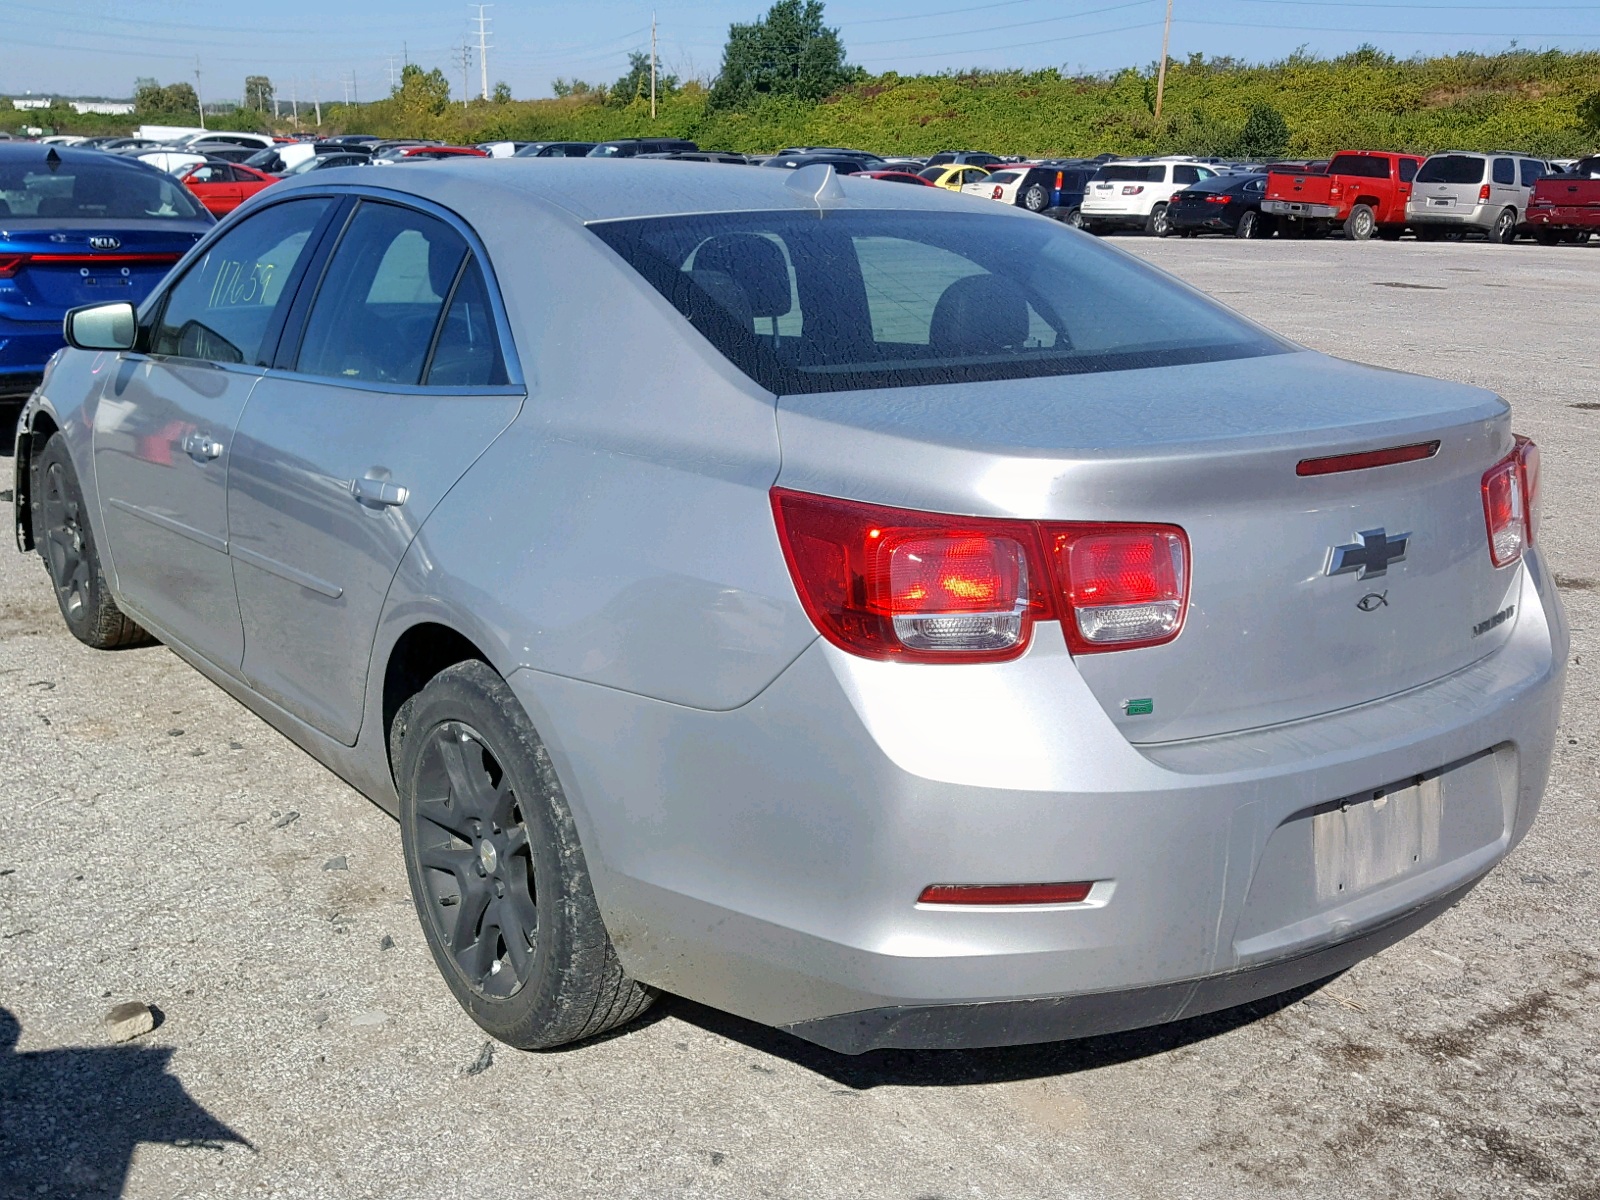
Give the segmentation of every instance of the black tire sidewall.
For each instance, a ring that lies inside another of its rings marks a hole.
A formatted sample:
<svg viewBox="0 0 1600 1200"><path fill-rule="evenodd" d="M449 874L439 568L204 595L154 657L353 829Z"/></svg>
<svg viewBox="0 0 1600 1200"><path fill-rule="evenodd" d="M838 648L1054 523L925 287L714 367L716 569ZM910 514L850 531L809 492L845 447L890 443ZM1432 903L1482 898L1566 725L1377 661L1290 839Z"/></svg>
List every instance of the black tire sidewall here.
<svg viewBox="0 0 1600 1200"><path fill-rule="evenodd" d="M1252 239L1259 236L1260 224L1260 219L1253 211L1242 214L1235 230L1236 236L1243 239Z"/></svg>
<svg viewBox="0 0 1600 1200"><path fill-rule="evenodd" d="M93 637L106 596L107 586L99 557L96 538L88 518L87 507L71 455L62 434L54 433L33 463L32 489L35 518L35 542L51 580L63 620L75 637L87 644L95 644ZM82 542L81 554L87 566L84 603L76 619L70 612L49 560L44 511L46 482L51 466L61 465L64 486L78 507L78 526Z"/></svg>
<svg viewBox="0 0 1600 1200"><path fill-rule="evenodd" d="M546 752L508 685L486 664L470 661L445 670L423 689L410 711L397 777L403 850L407 876L428 947L447 985L465 1010L485 1030L501 1040L527 1049L564 1043L563 1012L574 982L568 976L584 970L584 943L592 941L595 931L581 926L599 923L575 827ZM429 733L445 722L464 723L480 735L511 780L527 827L534 873L538 923L531 974L515 994L505 998L486 997L474 989L445 944L422 879L416 851L416 776Z"/></svg>

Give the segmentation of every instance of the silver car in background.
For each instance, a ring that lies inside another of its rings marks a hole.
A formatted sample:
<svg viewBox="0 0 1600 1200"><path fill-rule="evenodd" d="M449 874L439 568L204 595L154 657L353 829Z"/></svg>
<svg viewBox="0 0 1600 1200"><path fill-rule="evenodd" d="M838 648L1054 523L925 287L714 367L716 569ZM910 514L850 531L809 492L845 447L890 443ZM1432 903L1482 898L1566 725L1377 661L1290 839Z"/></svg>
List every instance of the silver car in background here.
<svg viewBox="0 0 1600 1200"><path fill-rule="evenodd" d="M1462 152L1453 151L1431 155L1418 170L1407 206L1407 222L1421 240L1436 240L1469 232L1482 232L1491 242L1511 243L1524 222L1534 183L1549 170L1547 162L1521 154Z"/></svg>
<svg viewBox="0 0 1600 1200"><path fill-rule="evenodd" d="M395 815L424 936L449 987L482 1028L517 1047L554 1047L626 1023L666 989L842 1050L1018 1044L1160 1023L1272 994L1337 972L1419 927L1467 893L1525 835L1541 803L1558 716L1569 635L1538 537L1538 455L1490 392L1334 360L1286 342L1122 252L1021 209L808 170L724 172L696 164L508 159L390 173L326 171L270 189L207 237L139 312L115 303L73 312L69 342L23 413L16 458L18 544L42 553L69 628L92 647L160 640Z"/></svg>

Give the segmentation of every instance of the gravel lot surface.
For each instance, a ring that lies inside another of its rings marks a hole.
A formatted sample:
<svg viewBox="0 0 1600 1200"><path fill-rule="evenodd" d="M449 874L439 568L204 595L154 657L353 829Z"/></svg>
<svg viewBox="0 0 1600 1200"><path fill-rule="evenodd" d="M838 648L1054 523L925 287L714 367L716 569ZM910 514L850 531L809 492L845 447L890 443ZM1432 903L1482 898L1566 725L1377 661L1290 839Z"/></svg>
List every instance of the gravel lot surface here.
<svg viewBox="0 0 1600 1200"><path fill-rule="evenodd" d="M0 551L0 1006L0 1166L1 1195L181 1197L1030 1197L1600 1197L1600 819L1596 803L1600 653L1600 376L1593 359L1600 322L1600 247L1155 241L1130 237L1115 240L1301 342L1345 357L1486 385L1506 396L1545 451L1546 544L1561 575L1575 635L1566 716L1544 813L1523 847L1469 898L1426 930L1326 985L1244 1010L1138 1034L1006 1051L839 1056L682 1001L663 1001L640 1026L597 1044L541 1056L488 1047L435 975L409 902L394 822L162 648L96 654L68 637L37 559ZM157 1009L154 1032L113 1045L101 1018L130 999Z"/></svg>

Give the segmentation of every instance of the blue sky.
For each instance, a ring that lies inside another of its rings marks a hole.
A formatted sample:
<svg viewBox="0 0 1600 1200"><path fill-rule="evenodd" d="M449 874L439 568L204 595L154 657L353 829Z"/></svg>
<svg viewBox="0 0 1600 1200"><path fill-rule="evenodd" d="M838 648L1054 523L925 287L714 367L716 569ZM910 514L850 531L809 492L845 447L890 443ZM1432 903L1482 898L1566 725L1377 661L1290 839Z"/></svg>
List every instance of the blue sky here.
<svg viewBox="0 0 1600 1200"><path fill-rule="evenodd" d="M268 73L282 97L340 99L352 88L359 99L375 99L387 90L390 66L404 59L444 68L459 90L462 72L452 65L453 48L470 39L471 7L456 0L276 0L271 4L223 4L204 0L1 0L0 94L39 90L126 97L136 76L192 80L198 56L203 97L239 96L246 73ZM829 23L841 29L851 60L873 71L919 72L972 67L1060 67L1094 72L1157 59L1165 0L834 0L826 6ZM1301 46L1331 56L1368 42L1399 56L1470 50L1495 51L1515 41L1525 47L1600 48L1600 3L1555 0L1548 4L1479 0L1344 0L1175 0L1171 53L1180 58L1194 51L1259 60L1283 57ZM648 48L652 1L591 0L580 5L498 0L490 8L490 82L506 80L518 98L548 96L555 76L609 83L624 71L628 50ZM684 76L715 74L728 24L757 17L771 0L656 0L662 64ZM474 61L470 79L475 93L480 73Z"/></svg>

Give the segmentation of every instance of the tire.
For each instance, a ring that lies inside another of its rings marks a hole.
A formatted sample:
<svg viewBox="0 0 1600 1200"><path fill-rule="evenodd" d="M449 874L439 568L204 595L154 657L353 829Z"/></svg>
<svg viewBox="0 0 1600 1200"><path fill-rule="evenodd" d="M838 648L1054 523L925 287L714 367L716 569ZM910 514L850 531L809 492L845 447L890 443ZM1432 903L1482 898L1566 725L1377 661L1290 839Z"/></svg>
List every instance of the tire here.
<svg viewBox="0 0 1600 1200"><path fill-rule="evenodd" d="M1027 189L1022 196L1022 206L1034 213L1043 212L1049 203L1049 194L1042 184L1036 183Z"/></svg>
<svg viewBox="0 0 1600 1200"><path fill-rule="evenodd" d="M1416 234L1419 241L1428 242L1438 242L1444 240L1445 231L1436 225L1421 225L1416 228Z"/></svg>
<svg viewBox="0 0 1600 1200"><path fill-rule="evenodd" d="M656 995L624 974L599 912L572 816L544 745L506 682L483 662L469 661L447 668L432 679L397 715L399 813L406 870L426 942L449 988L470 1017L491 1036L519 1049L547 1049L599 1035L640 1015Z"/></svg>
<svg viewBox="0 0 1600 1200"><path fill-rule="evenodd" d="M1171 231L1171 224L1165 204L1158 204L1153 209L1145 224L1144 230L1147 235L1158 237L1167 237Z"/></svg>
<svg viewBox="0 0 1600 1200"><path fill-rule="evenodd" d="M1086 219L1080 217L1081 224L1078 226L1085 232L1097 236L1105 236L1108 227L1104 224Z"/></svg>
<svg viewBox="0 0 1600 1200"><path fill-rule="evenodd" d="M1234 236L1240 239L1253 240L1264 236L1261 221L1259 214L1253 211L1246 211L1241 216L1234 232Z"/></svg>
<svg viewBox="0 0 1600 1200"><path fill-rule="evenodd" d="M1356 204L1343 225L1343 233L1346 239L1354 241L1366 241L1371 239L1376 231L1377 225L1375 216L1371 207L1365 204Z"/></svg>
<svg viewBox="0 0 1600 1200"><path fill-rule="evenodd" d="M1506 245L1515 242L1518 214L1514 208L1508 207L1499 214L1487 234L1488 242Z"/></svg>
<svg viewBox="0 0 1600 1200"><path fill-rule="evenodd" d="M1537 243L1542 246L1554 246L1565 240L1561 233L1554 229L1546 227L1538 227L1533 234Z"/></svg>
<svg viewBox="0 0 1600 1200"><path fill-rule="evenodd" d="M1086 223L1082 215L1081 210L1077 208L1072 208L1065 218L1066 223L1073 227L1080 229L1086 228Z"/></svg>
<svg viewBox="0 0 1600 1200"><path fill-rule="evenodd" d="M50 576L65 624L78 640L95 649L112 649L151 644L155 640L117 606L106 580L81 489L64 436L56 432L31 464L35 544Z"/></svg>
<svg viewBox="0 0 1600 1200"><path fill-rule="evenodd" d="M1405 225L1386 225L1378 227L1377 237L1387 242L1397 242L1401 240L1405 231Z"/></svg>

